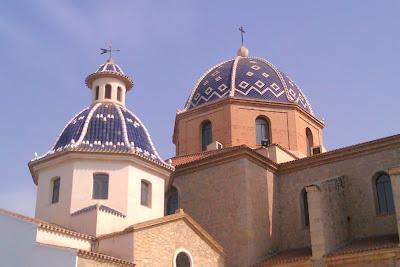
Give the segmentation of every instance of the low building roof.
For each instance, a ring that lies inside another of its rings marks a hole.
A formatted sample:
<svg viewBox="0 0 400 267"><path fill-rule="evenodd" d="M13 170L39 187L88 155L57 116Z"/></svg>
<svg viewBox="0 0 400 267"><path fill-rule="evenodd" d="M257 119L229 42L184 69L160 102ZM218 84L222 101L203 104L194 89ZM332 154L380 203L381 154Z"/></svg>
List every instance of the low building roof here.
<svg viewBox="0 0 400 267"><path fill-rule="evenodd" d="M363 252L372 251L390 248L399 247L399 238L397 233L392 235L388 235L371 237L353 240L347 244L327 255L324 257L333 257L342 255L359 253Z"/></svg>
<svg viewBox="0 0 400 267"><path fill-rule="evenodd" d="M177 213L159 218L135 224L128 227L121 231L107 234L98 237L97 239L99 240L111 238L117 236L123 235L134 232L144 230L150 228L157 227L161 225L174 222L179 220L183 220L188 223L189 226L206 242L218 252L223 255L225 255L224 252L223 247L209 234L196 222L187 214L180 208Z"/></svg>
<svg viewBox="0 0 400 267"><path fill-rule="evenodd" d="M33 223L38 225L38 227L43 229L52 231L72 236L89 240L95 240L95 237L86 234L80 233L70 229L65 228L56 224L51 223L35 218L30 217L11 211L1 208L0 209L0 213L2 213L19 219L22 220Z"/></svg>
<svg viewBox="0 0 400 267"><path fill-rule="evenodd" d="M311 247L307 247L305 248L301 248L293 249L282 251L268 257L263 261L257 264L250 266L253 267L259 267L274 266L283 264L294 263L305 262L311 259L312 253Z"/></svg>

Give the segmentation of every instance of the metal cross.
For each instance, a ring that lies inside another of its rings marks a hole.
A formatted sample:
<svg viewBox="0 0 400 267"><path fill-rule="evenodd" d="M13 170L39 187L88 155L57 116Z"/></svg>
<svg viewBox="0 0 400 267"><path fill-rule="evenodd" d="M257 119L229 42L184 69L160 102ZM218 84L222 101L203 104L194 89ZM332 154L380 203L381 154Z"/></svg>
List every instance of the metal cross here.
<svg viewBox="0 0 400 267"><path fill-rule="evenodd" d="M112 49L112 47L111 42L108 47L109 48L100 48L101 52L101 54L109 53L109 58L110 60L112 56L112 52L118 52L121 50L117 49Z"/></svg>
<svg viewBox="0 0 400 267"><path fill-rule="evenodd" d="M241 33L241 37L242 47L244 43L244 35L245 31L242 25L239 29L239 30Z"/></svg>

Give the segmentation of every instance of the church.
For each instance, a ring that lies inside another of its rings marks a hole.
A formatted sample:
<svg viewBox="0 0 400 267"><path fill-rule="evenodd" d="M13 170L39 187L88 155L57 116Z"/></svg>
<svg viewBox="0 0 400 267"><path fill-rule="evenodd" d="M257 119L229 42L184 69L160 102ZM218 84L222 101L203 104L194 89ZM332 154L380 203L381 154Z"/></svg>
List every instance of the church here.
<svg viewBox="0 0 400 267"><path fill-rule="evenodd" d="M109 267L114 266L161 267L224 267L308 266L399 266L400 192L400 134L330 151L325 150L323 139L324 121L317 117L307 97L295 82L266 59L250 56L247 48L241 45L235 57L215 65L202 74L188 95L187 101L176 114L172 141L176 149L175 157L168 159L161 159L143 122L125 106L125 99L132 93L133 81L111 57L84 80L91 94L91 104L71 118L47 153L32 159L28 165L37 194L35 216L30 217L0 208L0 254L3 266Z"/></svg>

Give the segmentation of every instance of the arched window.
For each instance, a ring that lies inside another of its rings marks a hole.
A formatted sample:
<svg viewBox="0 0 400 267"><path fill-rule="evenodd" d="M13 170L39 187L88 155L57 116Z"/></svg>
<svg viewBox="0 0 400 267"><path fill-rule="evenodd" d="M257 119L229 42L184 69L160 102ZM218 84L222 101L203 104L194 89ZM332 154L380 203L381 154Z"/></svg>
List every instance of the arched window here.
<svg viewBox="0 0 400 267"><path fill-rule="evenodd" d="M99 86L96 86L95 91L95 100L98 100L99 98Z"/></svg>
<svg viewBox="0 0 400 267"><path fill-rule="evenodd" d="M306 138L307 152L307 156L312 156L313 142L313 136L311 130L308 128L306 128Z"/></svg>
<svg viewBox="0 0 400 267"><path fill-rule="evenodd" d="M211 144L212 140L212 125L210 121L206 121L202 123L201 132L201 137L202 151L204 151L206 150L208 145Z"/></svg>
<svg viewBox="0 0 400 267"><path fill-rule="evenodd" d="M262 141L267 141L267 144L270 144L269 128L269 124L267 120L263 118L259 117L256 120L256 143L257 145L261 145L262 143Z"/></svg>
<svg viewBox="0 0 400 267"><path fill-rule="evenodd" d="M141 180L141 205L149 207L151 207L151 183L145 180Z"/></svg>
<svg viewBox="0 0 400 267"><path fill-rule="evenodd" d="M390 177L389 175L385 173L381 173L376 179L376 188L378 207L378 214L389 214L394 213L394 205Z"/></svg>
<svg viewBox="0 0 400 267"><path fill-rule="evenodd" d="M182 250L177 251L174 258L174 267L191 267L193 266L192 259L191 255L185 250L181 249Z"/></svg>
<svg viewBox="0 0 400 267"><path fill-rule="evenodd" d="M122 100L122 88L118 86L117 89L117 100L121 102Z"/></svg>
<svg viewBox="0 0 400 267"><path fill-rule="evenodd" d="M170 193L167 202L167 208L166 206L167 211L167 215L170 215L175 213L175 212L179 207L179 195L178 190L174 187L172 187L170 191Z"/></svg>
<svg viewBox="0 0 400 267"><path fill-rule="evenodd" d="M109 84L108 83L105 87L105 99L111 99L111 94L112 90L111 89L111 85Z"/></svg>
<svg viewBox="0 0 400 267"><path fill-rule="evenodd" d="M109 175L104 173L93 174L93 183L92 198L95 199L108 199L108 193L109 179Z"/></svg>
<svg viewBox="0 0 400 267"><path fill-rule="evenodd" d="M305 227L309 227L309 214L308 201L307 192L304 188L301 193L301 201L303 217L303 223Z"/></svg>

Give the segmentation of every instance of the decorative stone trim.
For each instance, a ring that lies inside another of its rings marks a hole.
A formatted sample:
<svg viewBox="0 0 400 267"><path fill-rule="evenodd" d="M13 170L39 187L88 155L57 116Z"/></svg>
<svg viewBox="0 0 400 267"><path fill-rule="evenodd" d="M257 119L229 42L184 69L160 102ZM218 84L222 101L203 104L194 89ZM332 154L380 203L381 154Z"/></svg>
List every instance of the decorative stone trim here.
<svg viewBox="0 0 400 267"><path fill-rule="evenodd" d="M101 211L106 212L113 215L124 218L126 217L126 215L116 210L104 205L97 203L98 204L91 205L87 207L83 208L72 213L71 212L71 216L73 216L88 212L93 210L97 210Z"/></svg>
<svg viewBox="0 0 400 267"><path fill-rule="evenodd" d="M2 213L16 218L22 220L36 224L38 228L50 231L56 232L74 237L90 240L95 240L95 237L77 232L72 230L61 227L35 218L30 217L14 212L0 208L0 213Z"/></svg>
<svg viewBox="0 0 400 267"><path fill-rule="evenodd" d="M126 121L119 106L116 106L117 111L120 117L120 119L122 123L122 128L124 141L126 145L132 149L132 146L129 140L127 130Z"/></svg>
<svg viewBox="0 0 400 267"><path fill-rule="evenodd" d="M399 175L400 175L400 167L392 167L394 168L390 168L388 172L390 176Z"/></svg>
<svg viewBox="0 0 400 267"><path fill-rule="evenodd" d="M135 264L131 262L114 257L100 253L90 251L82 250L77 250L77 255L80 257L97 261L108 262L119 265L120 266L127 266L131 267L135 266Z"/></svg>
<svg viewBox="0 0 400 267"><path fill-rule="evenodd" d="M82 129L81 134L77 142L70 147L76 147L81 144L87 132L89 125L89 124L94 113L97 109L102 103L98 103L94 105L94 106L90 111L86 118L84 125Z"/></svg>
<svg viewBox="0 0 400 267"><path fill-rule="evenodd" d="M230 96L234 96L236 88L235 84L236 76L237 66L239 62L239 60L243 57L237 56L234 61L232 68L231 81L231 85Z"/></svg>

